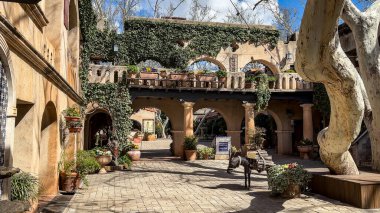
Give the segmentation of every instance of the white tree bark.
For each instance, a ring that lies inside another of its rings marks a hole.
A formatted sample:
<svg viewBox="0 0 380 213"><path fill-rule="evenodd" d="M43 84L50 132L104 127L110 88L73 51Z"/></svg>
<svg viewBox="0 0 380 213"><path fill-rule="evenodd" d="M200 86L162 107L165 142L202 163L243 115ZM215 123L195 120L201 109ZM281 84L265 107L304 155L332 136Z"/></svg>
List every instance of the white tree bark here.
<svg viewBox="0 0 380 213"><path fill-rule="evenodd" d="M367 120L366 125L369 131L371 141L372 159L373 170L380 171L380 83L380 46L378 40L379 35L380 13L380 2L379 0L372 4L365 12L361 12L350 0L347 0L342 13L341 17L350 28L354 37L358 58L360 75L364 83L365 88L372 111L367 113L366 116Z"/></svg>
<svg viewBox="0 0 380 213"><path fill-rule="evenodd" d="M312 82L320 82L324 84L330 99L331 105L331 114L329 127L321 131L318 136L318 142L320 146L320 153L322 161L327 165L331 172L339 175L348 174L359 174L358 170L348 150L352 142L358 136L365 109L362 83L358 74L355 68L342 49L340 45L337 33L338 19L344 6L345 0L308 0L301 25L300 36L298 42L296 68L298 73L305 79Z"/></svg>

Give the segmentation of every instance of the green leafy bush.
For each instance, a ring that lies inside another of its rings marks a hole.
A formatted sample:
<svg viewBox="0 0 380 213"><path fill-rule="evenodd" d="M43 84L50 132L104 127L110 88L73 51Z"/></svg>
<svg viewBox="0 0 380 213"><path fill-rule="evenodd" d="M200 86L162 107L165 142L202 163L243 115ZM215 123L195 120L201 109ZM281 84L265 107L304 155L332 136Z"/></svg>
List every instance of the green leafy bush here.
<svg viewBox="0 0 380 213"><path fill-rule="evenodd" d="M127 68L128 73L131 74L136 74L140 71L139 70L138 66L134 65L128 65Z"/></svg>
<svg viewBox="0 0 380 213"><path fill-rule="evenodd" d="M189 137L185 137L184 145L184 149L187 150L197 150L198 138L194 136L187 136Z"/></svg>
<svg viewBox="0 0 380 213"><path fill-rule="evenodd" d="M227 76L227 72L224 70L218 70L216 73L217 77L219 78L223 78Z"/></svg>
<svg viewBox="0 0 380 213"><path fill-rule="evenodd" d="M78 107L74 106L75 107L70 107L65 110L64 109L64 114L65 116L74 117L79 117L81 116L80 111Z"/></svg>
<svg viewBox="0 0 380 213"><path fill-rule="evenodd" d="M101 167L99 163L97 161L95 157L95 153L92 151L78 151L77 154L77 161L76 170L78 173L83 182L87 187L88 183L88 180L86 176L89 174L91 174L95 173L101 169Z"/></svg>
<svg viewBox="0 0 380 213"><path fill-rule="evenodd" d="M118 163L124 165L124 164L128 165L129 168L132 164L132 161L128 155L122 155L124 156L120 156L118 159Z"/></svg>
<svg viewBox="0 0 380 213"><path fill-rule="evenodd" d="M11 200L14 201L16 200L21 201L29 201L34 200L38 198L39 190L39 184L38 179L29 173L23 172L21 172L11 177Z"/></svg>
<svg viewBox="0 0 380 213"><path fill-rule="evenodd" d="M287 189L289 185L300 185L301 189L305 189L308 183L310 182L311 178L311 174L308 173L302 166L297 164L298 163L290 163L292 164L276 165L272 167L268 170L268 182L269 188L272 192L273 194L277 194L282 193Z"/></svg>
<svg viewBox="0 0 380 213"><path fill-rule="evenodd" d="M209 159L214 157L215 153L215 149L211 147L204 147L197 149L197 155L199 158L200 159Z"/></svg>

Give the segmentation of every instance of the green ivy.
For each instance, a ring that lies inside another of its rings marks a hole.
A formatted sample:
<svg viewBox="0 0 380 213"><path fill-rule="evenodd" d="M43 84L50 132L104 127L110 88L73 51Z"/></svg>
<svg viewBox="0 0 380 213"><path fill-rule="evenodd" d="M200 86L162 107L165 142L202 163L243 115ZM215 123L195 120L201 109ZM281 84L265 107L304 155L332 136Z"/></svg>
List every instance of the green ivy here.
<svg viewBox="0 0 380 213"><path fill-rule="evenodd" d="M79 1L79 5L82 41L81 61L80 70L80 77L83 94L87 103L93 102L94 103L98 103L100 107L107 109L112 117L113 123L114 135L121 144L127 142L129 133L132 126L130 118L132 111L130 98L127 85L122 83L116 84L111 83L105 84L88 84L88 72L91 58L95 53L102 52L106 55L111 55L111 51L108 46L107 46L116 35L116 33L106 30L107 34L99 31L96 27L96 21L97 19L92 7L91 0L84 0Z"/></svg>
<svg viewBox="0 0 380 213"><path fill-rule="evenodd" d="M259 74L261 75L256 76L256 82L257 82L256 86L257 92L256 90L257 99L256 103L255 108L257 111L260 111L264 109L268 106L269 101L271 97L271 93L269 89L269 82L268 75L264 74Z"/></svg>
<svg viewBox="0 0 380 213"><path fill-rule="evenodd" d="M97 31L96 41L94 41L97 47L93 52L92 57L101 58L105 60L117 62L119 64L135 64L149 59L157 61L166 68L185 68L191 60L203 55L208 55L215 58L222 48L227 48L236 42L240 43L244 43L248 42L254 45L268 45L273 48L277 43L279 35L277 30L262 28L253 28L248 29L240 26L230 25L219 25L206 23L192 22L185 22L175 21L135 18L128 20L125 24L125 32L119 35L112 31ZM113 47L116 43L120 50L114 54Z"/></svg>

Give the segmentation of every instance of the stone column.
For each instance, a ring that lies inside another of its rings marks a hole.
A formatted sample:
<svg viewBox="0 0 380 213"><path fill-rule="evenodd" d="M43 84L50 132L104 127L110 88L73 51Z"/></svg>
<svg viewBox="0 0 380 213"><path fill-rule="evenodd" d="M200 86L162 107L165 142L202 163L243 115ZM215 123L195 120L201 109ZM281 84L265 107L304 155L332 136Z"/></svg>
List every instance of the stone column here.
<svg viewBox="0 0 380 213"><path fill-rule="evenodd" d="M277 149L277 153L281 155L292 154L292 135L293 131L289 130L278 130L277 132L276 130L277 136L277 142L278 140Z"/></svg>
<svg viewBox="0 0 380 213"><path fill-rule="evenodd" d="M194 134L193 129L193 109L194 103L192 102L185 102L181 104L184 106L184 133L187 138L187 136L191 136Z"/></svg>
<svg viewBox="0 0 380 213"><path fill-rule="evenodd" d="M183 149L184 143L184 131L179 131L173 130L171 131L173 136L174 137L172 137L174 149L174 155L180 157L184 157L184 147Z"/></svg>
<svg viewBox="0 0 380 213"><path fill-rule="evenodd" d="M249 138L250 134L254 134L255 132L254 112L254 108L255 104L251 103L244 103L243 106L245 109L245 144L248 144L249 140Z"/></svg>
<svg viewBox="0 0 380 213"><path fill-rule="evenodd" d="M303 105L299 105L303 108L303 137L304 139L308 139L312 141L313 141L313 127L312 112L312 108L313 104L301 104Z"/></svg>
<svg viewBox="0 0 380 213"><path fill-rule="evenodd" d="M241 132L243 131L239 130L226 130L227 136L230 136L231 138L231 146L235 146L236 148L240 148L241 144Z"/></svg>

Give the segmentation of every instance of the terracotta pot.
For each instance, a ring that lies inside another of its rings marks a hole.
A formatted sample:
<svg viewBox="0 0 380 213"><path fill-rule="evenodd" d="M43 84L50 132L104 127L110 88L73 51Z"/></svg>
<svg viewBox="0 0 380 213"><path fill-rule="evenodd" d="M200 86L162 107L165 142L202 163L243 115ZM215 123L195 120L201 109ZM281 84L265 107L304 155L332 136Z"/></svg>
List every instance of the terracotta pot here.
<svg viewBox="0 0 380 213"><path fill-rule="evenodd" d="M82 128L83 127L70 127L69 130L70 133L76 133L81 132Z"/></svg>
<svg viewBox="0 0 380 213"><path fill-rule="evenodd" d="M156 140L156 136L153 134L147 136L147 141L155 141Z"/></svg>
<svg viewBox="0 0 380 213"><path fill-rule="evenodd" d="M208 154L204 154L206 155L203 155L204 160L208 160L209 158Z"/></svg>
<svg viewBox="0 0 380 213"><path fill-rule="evenodd" d="M72 116L65 116L66 123L67 122L69 122L80 121L80 117Z"/></svg>
<svg viewBox="0 0 380 213"><path fill-rule="evenodd" d="M290 184L287 188L281 195L281 197L286 198L295 198L300 197L301 192L300 187L299 185L295 184Z"/></svg>
<svg viewBox="0 0 380 213"><path fill-rule="evenodd" d="M189 161L195 161L197 156L196 153L197 155L197 150L185 150L186 159Z"/></svg>
<svg viewBox="0 0 380 213"><path fill-rule="evenodd" d="M193 73L189 74L188 75L189 79L194 79L195 78L195 74Z"/></svg>
<svg viewBox="0 0 380 213"><path fill-rule="evenodd" d="M109 164L112 160L112 156L104 155L100 156L97 156L96 159L99 164L103 167Z"/></svg>
<svg viewBox="0 0 380 213"><path fill-rule="evenodd" d="M162 71L161 70L160 75L162 78L166 78L167 76L167 72L166 71Z"/></svg>
<svg viewBox="0 0 380 213"><path fill-rule="evenodd" d="M130 150L132 151L128 151L128 155L132 160L133 161L139 161L141 156L141 154L140 150Z"/></svg>
<svg viewBox="0 0 380 213"><path fill-rule="evenodd" d="M75 192L76 189L79 188L81 179L77 173L73 172L69 174L67 174L63 172L61 172L60 175L60 190L67 192Z"/></svg>
<svg viewBox="0 0 380 213"><path fill-rule="evenodd" d="M300 157L301 157L306 160L309 159L309 154L313 149L314 148L310 145L311 146L297 146L297 148L300 153Z"/></svg>

